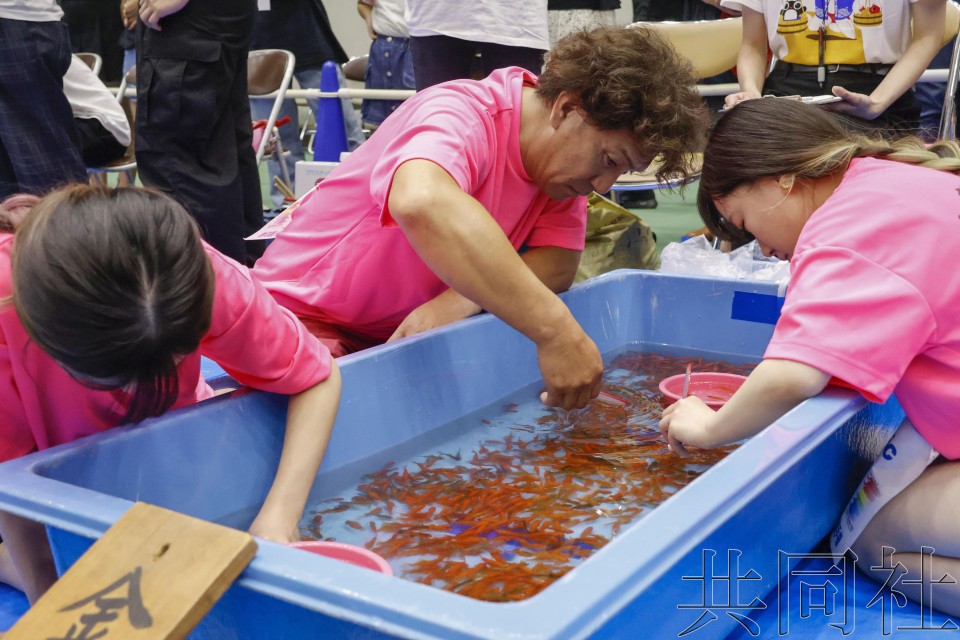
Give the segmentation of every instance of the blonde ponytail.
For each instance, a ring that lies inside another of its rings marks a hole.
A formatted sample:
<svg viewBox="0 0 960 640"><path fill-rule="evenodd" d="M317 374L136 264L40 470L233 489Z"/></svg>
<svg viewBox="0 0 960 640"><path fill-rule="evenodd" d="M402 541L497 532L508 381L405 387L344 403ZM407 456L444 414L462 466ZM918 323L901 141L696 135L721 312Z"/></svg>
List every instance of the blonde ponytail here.
<svg viewBox="0 0 960 640"><path fill-rule="evenodd" d="M954 173L960 172L960 145L955 141L940 141L928 147L919 139L915 137L906 137L890 142L891 151L883 156L886 159L943 171Z"/></svg>
<svg viewBox="0 0 960 640"><path fill-rule="evenodd" d="M877 138L844 128L837 118L817 107L790 100L759 99L742 102L721 117L711 133L705 149L698 196L698 209L708 229L720 238L741 244L750 237L725 222L714 202L740 186L764 178L790 174L799 178L814 179L843 173L855 157L875 157L960 174L960 146L955 142L938 142L928 147L917 137L906 137L893 141Z"/></svg>

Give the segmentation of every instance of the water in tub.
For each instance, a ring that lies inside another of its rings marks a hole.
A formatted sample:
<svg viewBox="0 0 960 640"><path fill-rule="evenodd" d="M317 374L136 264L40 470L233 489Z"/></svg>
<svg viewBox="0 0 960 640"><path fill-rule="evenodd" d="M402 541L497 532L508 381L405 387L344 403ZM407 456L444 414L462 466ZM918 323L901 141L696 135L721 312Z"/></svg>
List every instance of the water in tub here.
<svg viewBox="0 0 960 640"><path fill-rule="evenodd" d="M335 540L365 546L389 560L395 575L491 602L521 600L535 595L725 456L733 447L699 452L689 458L679 458L659 439L658 422L662 404L657 385L662 378L682 372L691 361L695 371L718 371L747 374L753 365L722 363L697 357L630 351L613 358L604 374L603 392L609 396L575 412L546 408L538 401L538 388L524 389L504 401L443 430L447 437L404 459L391 462L335 496L309 506L300 525L303 539Z"/></svg>

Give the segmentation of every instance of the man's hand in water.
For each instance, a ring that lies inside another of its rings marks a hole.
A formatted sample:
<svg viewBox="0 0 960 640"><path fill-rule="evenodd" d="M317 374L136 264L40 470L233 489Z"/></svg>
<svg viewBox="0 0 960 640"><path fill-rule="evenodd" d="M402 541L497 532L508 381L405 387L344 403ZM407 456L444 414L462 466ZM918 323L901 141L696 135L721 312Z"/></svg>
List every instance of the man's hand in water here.
<svg viewBox="0 0 960 640"><path fill-rule="evenodd" d="M541 397L544 404L568 409L581 408L598 395L603 372L603 363L597 347L571 316L569 327L552 338L545 340L538 344L538 361L547 390Z"/></svg>

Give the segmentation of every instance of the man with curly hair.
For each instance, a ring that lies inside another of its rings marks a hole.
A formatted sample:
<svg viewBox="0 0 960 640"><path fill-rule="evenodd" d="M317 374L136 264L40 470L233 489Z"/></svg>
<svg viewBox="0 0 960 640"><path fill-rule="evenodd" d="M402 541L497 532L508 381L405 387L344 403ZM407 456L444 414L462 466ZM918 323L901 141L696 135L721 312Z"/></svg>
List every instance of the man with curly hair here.
<svg viewBox="0 0 960 640"><path fill-rule="evenodd" d="M705 115L690 66L664 39L648 29L602 28L563 37L549 54L541 77L515 66L498 70L482 81L456 80L419 92L387 118L376 133L301 201L290 221L257 264L254 273L281 304L293 310L336 356L435 327L487 310L534 341L547 392L545 403L566 408L583 406L598 393L603 366L598 350L556 295L572 284L585 241L586 197L591 191L606 192L622 173L643 169L660 155L662 179L690 173L685 151L696 145L705 128Z"/></svg>

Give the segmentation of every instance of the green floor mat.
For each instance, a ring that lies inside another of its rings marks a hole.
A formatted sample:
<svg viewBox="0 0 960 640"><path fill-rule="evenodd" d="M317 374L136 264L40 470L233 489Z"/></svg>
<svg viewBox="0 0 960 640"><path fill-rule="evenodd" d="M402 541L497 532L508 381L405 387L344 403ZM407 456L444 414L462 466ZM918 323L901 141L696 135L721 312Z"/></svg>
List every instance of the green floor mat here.
<svg viewBox="0 0 960 640"><path fill-rule="evenodd" d="M686 186L682 193L677 191L663 190L656 191L656 198L659 205L654 209L631 209L648 224L656 235L658 251L662 250L668 243L680 241L681 236L691 231L701 228L703 224L696 209L696 197L698 182Z"/></svg>

